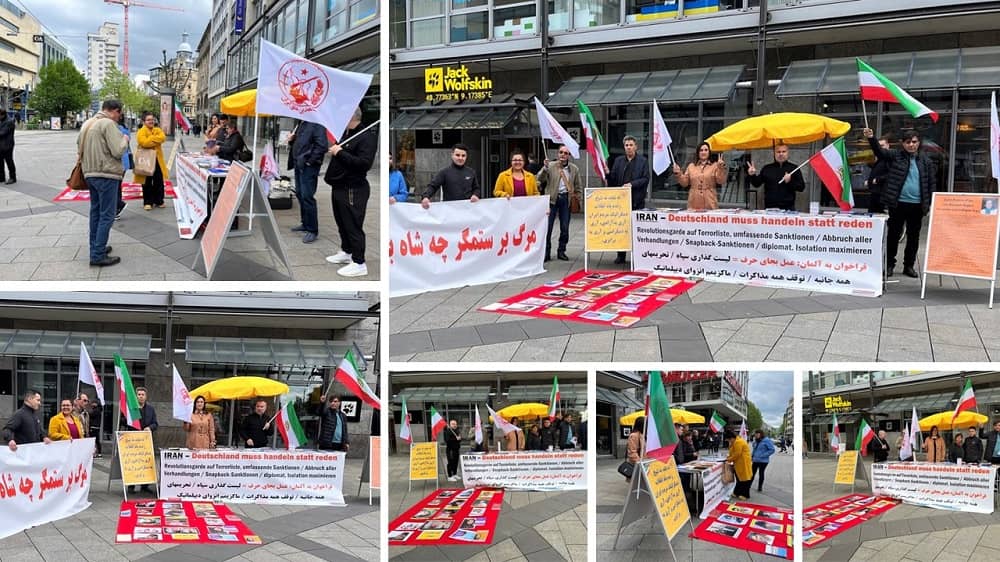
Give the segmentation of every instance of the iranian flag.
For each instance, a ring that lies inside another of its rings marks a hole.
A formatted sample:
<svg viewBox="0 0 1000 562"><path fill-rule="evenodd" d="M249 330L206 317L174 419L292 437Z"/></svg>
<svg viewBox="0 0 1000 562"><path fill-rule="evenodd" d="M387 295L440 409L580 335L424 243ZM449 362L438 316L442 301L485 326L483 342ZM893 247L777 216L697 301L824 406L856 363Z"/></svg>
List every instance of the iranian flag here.
<svg viewBox="0 0 1000 562"><path fill-rule="evenodd" d="M809 162L813 169L819 177L824 185L834 198L842 210L847 211L853 208L854 203L846 149L844 137L841 137L810 158Z"/></svg>
<svg viewBox="0 0 1000 562"><path fill-rule="evenodd" d="M874 436L874 432L871 427L867 424L866 420L862 419L861 424L855 445L856 450L860 451L863 456L867 448L867 446Z"/></svg>
<svg viewBox="0 0 1000 562"><path fill-rule="evenodd" d="M830 448L838 454L840 454L840 434L839 425L837 420L836 413L834 413L832 423L832 435L830 441Z"/></svg>
<svg viewBox="0 0 1000 562"><path fill-rule="evenodd" d="M893 82L858 57L857 61L859 86L862 99L866 101L877 101L901 104L913 117L930 116L931 120L936 123L939 117L938 113L924 105Z"/></svg>
<svg viewBox="0 0 1000 562"><path fill-rule="evenodd" d="M283 405L277 417L277 428L288 449L296 449L306 444L307 440L305 433L299 421L294 408L294 401L286 401L282 398Z"/></svg>
<svg viewBox="0 0 1000 562"><path fill-rule="evenodd" d="M709 429L714 432L718 433L723 431L725 424L725 420L717 413L719 412L713 410L713 414L709 422Z"/></svg>
<svg viewBox="0 0 1000 562"><path fill-rule="evenodd" d="M646 406L645 410L646 418L646 455L662 462L668 462L678 442L678 438L674 427L668 399L663 385L661 373L657 371L649 372L647 387Z"/></svg>
<svg viewBox="0 0 1000 562"><path fill-rule="evenodd" d="M178 104L176 100L174 100L174 117L178 127L180 127L184 132L188 132L191 128L191 123L187 117L184 114L181 108Z"/></svg>
<svg viewBox="0 0 1000 562"><path fill-rule="evenodd" d="M381 403L378 396L365 381L358 368L353 349L349 349L335 372L335 379L342 384L353 394L377 410L381 410Z"/></svg>
<svg viewBox="0 0 1000 562"><path fill-rule="evenodd" d="M483 443L483 432L478 403L475 407L475 442L480 445Z"/></svg>
<svg viewBox="0 0 1000 562"><path fill-rule="evenodd" d="M96 396L102 406L105 406L104 388L100 377L97 373L84 343L81 340L80 347L80 353L78 379L81 382L94 386Z"/></svg>
<svg viewBox="0 0 1000 562"><path fill-rule="evenodd" d="M406 405L405 396L402 399L402 404L401 425L399 433L399 439L411 444L412 444L412 437L410 425L410 420Z"/></svg>
<svg viewBox="0 0 1000 562"><path fill-rule="evenodd" d="M589 108L581 101L577 100L578 107L583 131L587 142L587 150L593 163L595 173L600 177L602 181L606 181L606 177L610 170L607 161L609 157L609 153L606 144L601 136L595 120Z"/></svg>
<svg viewBox="0 0 1000 562"><path fill-rule="evenodd" d="M559 401L560 399L560 394L557 376L554 376L552 389L550 395L548 416L551 421L555 419Z"/></svg>
<svg viewBox="0 0 1000 562"><path fill-rule="evenodd" d="M444 419L436 410L432 405L430 410L431 416L431 422L432 440L436 440L437 436L444 428L446 424Z"/></svg>
<svg viewBox="0 0 1000 562"><path fill-rule="evenodd" d="M977 405L976 400L971 382L971 379L966 379L966 383L957 404L952 419L953 423L961 411L976 409Z"/></svg>
<svg viewBox="0 0 1000 562"><path fill-rule="evenodd" d="M127 425L136 429L141 429L141 416L140 407L136 393L126 365L120 355L114 354L114 361L116 378L118 382L119 392L119 402L121 415L125 420Z"/></svg>

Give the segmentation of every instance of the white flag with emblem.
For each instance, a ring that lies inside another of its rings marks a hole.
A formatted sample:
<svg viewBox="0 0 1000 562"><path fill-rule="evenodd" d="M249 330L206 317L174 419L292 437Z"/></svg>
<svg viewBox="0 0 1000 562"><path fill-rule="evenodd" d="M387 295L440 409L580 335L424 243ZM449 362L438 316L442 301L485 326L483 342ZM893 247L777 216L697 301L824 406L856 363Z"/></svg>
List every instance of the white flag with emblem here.
<svg viewBox="0 0 1000 562"><path fill-rule="evenodd" d="M559 123L554 118L543 105L537 97L533 99L538 113L539 126L542 138L550 140L555 143L565 145L575 159L579 159L579 145Z"/></svg>
<svg viewBox="0 0 1000 562"><path fill-rule="evenodd" d="M654 99L652 108L654 120L652 156L653 158L653 170L658 175L663 173L669 167L672 162L672 158L670 154L672 139L667 129L657 103Z"/></svg>

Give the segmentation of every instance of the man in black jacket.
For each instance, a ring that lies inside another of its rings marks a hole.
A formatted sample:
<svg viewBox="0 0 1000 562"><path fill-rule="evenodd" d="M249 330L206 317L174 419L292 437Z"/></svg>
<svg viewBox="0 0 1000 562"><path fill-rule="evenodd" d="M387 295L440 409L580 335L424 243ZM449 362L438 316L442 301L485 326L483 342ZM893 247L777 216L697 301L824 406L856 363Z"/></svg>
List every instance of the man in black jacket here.
<svg viewBox="0 0 1000 562"><path fill-rule="evenodd" d="M15 412L7 421L3 429L3 439L11 450L16 452L18 444L27 444L40 442L51 443L41 422L37 416L37 411L40 407L42 400L39 392L29 389L24 395L22 407Z"/></svg>
<svg viewBox="0 0 1000 562"><path fill-rule="evenodd" d="M347 452L349 448L349 438L346 417L340 408L341 404L338 396L331 396L328 403L325 396L321 396L322 405L319 414L320 427L318 439L318 449L323 450L330 450Z"/></svg>
<svg viewBox="0 0 1000 562"><path fill-rule="evenodd" d="M267 402L262 399L257 399L255 403L255 408L253 412L244 417L240 426L240 436L247 448L257 448L266 447L268 443L268 431L270 428L269 418L266 414L267 406Z"/></svg>
<svg viewBox="0 0 1000 562"><path fill-rule="evenodd" d="M291 149L289 160L289 168L294 170L295 193L299 203L301 224L290 229L294 232L303 232L303 243L314 243L318 237L318 214L315 194L317 189L318 177L324 157L329 145L324 126L302 120L288 138Z"/></svg>
<svg viewBox="0 0 1000 562"><path fill-rule="evenodd" d="M446 447L447 469L447 479L450 481L457 481L462 479L457 475L460 457L461 436L458 424L456 420L452 419L443 433Z"/></svg>
<svg viewBox="0 0 1000 562"><path fill-rule="evenodd" d="M935 165L925 156L919 154L920 140L919 134L913 129L904 130L901 135L903 150L883 149L875 139L872 129L864 128L863 132L877 158L886 161L888 169L880 200L889 210L887 247L887 276L893 276L899 242L905 228L907 238L904 253L904 275L914 278L919 277L914 268L923 218L930 210L932 194L937 189Z"/></svg>
<svg viewBox="0 0 1000 562"><path fill-rule="evenodd" d="M329 150L331 159L324 178L325 182L332 187L332 210L341 241L341 251L325 259L328 263L347 264L337 270L337 274L348 278L367 275L367 267L365 263L366 238L364 230L364 222L370 191L367 175L373 165L378 145L377 127L373 127L350 139L345 145L334 143ZM362 112L358 107L348 125L345 138L349 137L361 124Z"/></svg>
<svg viewBox="0 0 1000 562"><path fill-rule="evenodd" d="M886 433L884 430L880 430L875 438L870 441L868 445L868 452L873 455L874 462L879 463L885 462L888 458L889 454L889 445L886 439Z"/></svg>
<svg viewBox="0 0 1000 562"><path fill-rule="evenodd" d="M546 451L552 448L553 450L557 447L558 432L552 425L550 418L544 418L542 422L542 426L539 431L540 435L541 448Z"/></svg>
<svg viewBox="0 0 1000 562"><path fill-rule="evenodd" d="M12 184L16 183L16 169L13 158L15 125L13 120L8 117L5 108L0 107L0 182L4 182L7 184ZM10 177L5 180L5 164Z"/></svg>
<svg viewBox="0 0 1000 562"><path fill-rule="evenodd" d="M876 158L865 184L869 191L870 195L868 211L872 213L885 213L885 206L881 200L881 194L885 181L888 170L887 161L883 159ZM890 144L889 135L883 135L878 141L881 148L884 150L888 149Z"/></svg>
<svg viewBox="0 0 1000 562"><path fill-rule="evenodd" d="M766 165L758 172L751 161L747 164L750 184L756 187L764 186L765 208L776 208L791 211L795 210L796 193L804 191L805 187L804 179L801 171L796 171L796 165L788 161L789 147L783 144L774 146L774 161Z"/></svg>
<svg viewBox="0 0 1000 562"><path fill-rule="evenodd" d="M1000 421L996 421L994 424L994 431L989 435L983 457L984 460L988 460L991 464L1000 465Z"/></svg>
<svg viewBox="0 0 1000 562"><path fill-rule="evenodd" d="M559 439L558 444L560 449L575 449L576 445L575 437L577 437L573 427L573 415L568 413L564 415L563 420L559 427Z"/></svg>
<svg viewBox="0 0 1000 562"><path fill-rule="evenodd" d="M608 185L630 188L631 192L631 210L637 210L645 208L645 200L649 179L649 172L647 160L643 155L637 153L637 140L630 135L623 138L624 154L616 158L607 177ZM614 264L624 264L626 260L626 252L618 252Z"/></svg>
<svg viewBox="0 0 1000 562"><path fill-rule="evenodd" d="M478 201L481 194L481 189L475 171L465 165L468 155L468 148L463 144L455 144L452 148L452 164L438 172L428 185L422 195L421 206L426 209L430 207L430 200L440 188L443 201L453 201L467 199L474 203Z"/></svg>
<svg viewBox="0 0 1000 562"><path fill-rule="evenodd" d="M965 463L975 464L980 462L983 458L983 445L981 440L978 436L978 432L976 427L970 427L963 445L963 449L964 453L962 458Z"/></svg>

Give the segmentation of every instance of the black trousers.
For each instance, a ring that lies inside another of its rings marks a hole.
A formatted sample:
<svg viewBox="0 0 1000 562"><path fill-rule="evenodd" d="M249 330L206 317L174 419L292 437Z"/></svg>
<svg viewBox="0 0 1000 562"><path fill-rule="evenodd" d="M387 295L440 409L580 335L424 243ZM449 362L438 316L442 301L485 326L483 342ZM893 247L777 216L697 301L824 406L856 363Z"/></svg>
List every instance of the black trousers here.
<svg viewBox="0 0 1000 562"><path fill-rule="evenodd" d="M160 205L164 204L164 176L158 163L155 167L154 175L146 177L143 186L143 201L144 205Z"/></svg>
<svg viewBox="0 0 1000 562"><path fill-rule="evenodd" d="M881 202L881 193L877 191L871 191L868 209L869 213L884 213L886 209L885 205Z"/></svg>
<svg viewBox="0 0 1000 562"><path fill-rule="evenodd" d="M366 181L361 185L350 187L335 186L332 191L332 205L333 213L341 241L341 249L345 252L351 254L353 262L360 264L365 263L365 239L364 224L367 202L370 195L370 187Z"/></svg>
<svg viewBox="0 0 1000 562"><path fill-rule="evenodd" d="M328 444L319 444L318 449L323 450L344 451L344 443L330 443Z"/></svg>
<svg viewBox="0 0 1000 562"><path fill-rule="evenodd" d="M758 482L758 491L761 491L764 481L764 476L768 463L758 462L752 462L752 476L750 481L751 485L754 479L757 475L759 470L760 476Z"/></svg>
<svg viewBox="0 0 1000 562"><path fill-rule="evenodd" d="M446 449L447 467L447 476L451 477L457 474L460 455L460 448L449 448Z"/></svg>
<svg viewBox="0 0 1000 562"><path fill-rule="evenodd" d="M13 148L6 150L0 150L0 181L6 181L6 175L3 167L6 165L6 169L9 174L11 180L16 180L16 168L13 157Z"/></svg>
<svg viewBox="0 0 1000 562"><path fill-rule="evenodd" d="M751 485L753 480L753 476L750 480L745 481L741 481L737 480L734 491L734 495L749 498L750 494Z"/></svg>
<svg viewBox="0 0 1000 562"><path fill-rule="evenodd" d="M923 204L898 202L896 207L889 209L887 249L887 267L891 269L895 268L899 242L905 227L906 237L903 263L904 267L914 267L919 245L919 239L923 218Z"/></svg>

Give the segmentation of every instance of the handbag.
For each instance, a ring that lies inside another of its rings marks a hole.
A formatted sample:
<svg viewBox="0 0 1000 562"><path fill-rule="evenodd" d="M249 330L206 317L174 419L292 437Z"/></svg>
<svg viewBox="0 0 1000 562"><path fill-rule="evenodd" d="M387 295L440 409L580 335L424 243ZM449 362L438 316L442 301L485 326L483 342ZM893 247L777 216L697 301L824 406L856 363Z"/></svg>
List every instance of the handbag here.
<svg viewBox="0 0 1000 562"><path fill-rule="evenodd" d="M617 471L627 479L631 479L634 473L635 466L636 465L626 460L624 461L618 466Z"/></svg>
<svg viewBox="0 0 1000 562"><path fill-rule="evenodd" d="M735 470L733 465L726 463L723 468L722 479L723 484L729 484L734 483L736 479L735 474Z"/></svg>
<svg viewBox="0 0 1000 562"><path fill-rule="evenodd" d="M238 160L242 162L248 162L253 160L253 153L244 145L241 149L236 155Z"/></svg>
<svg viewBox="0 0 1000 562"><path fill-rule="evenodd" d="M564 169L560 169L559 172L562 179L566 186L569 193L569 202L571 214L577 214L581 212L581 203L579 195L572 189L572 185L566 175Z"/></svg>
<svg viewBox="0 0 1000 562"><path fill-rule="evenodd" d="M136 151L134 157L135 164L134 173L137 175L149 177L155 175L157 163L157 153L155 149L145 148L140 147Z"/></svg>
<svg viewBox="0 0 1000 562"><path fill-rule="evenodd" d="M89 186L87 185L86 180L82 171L82 151L85 144L86 134L93 125L93 122L83 130L80 145L80 149L78 152L78 158L74 167L67 181L67 185L73 190L88 190Z"/></svg>

